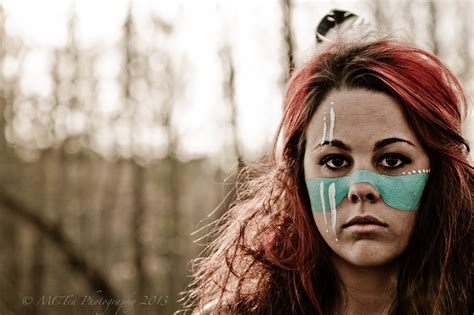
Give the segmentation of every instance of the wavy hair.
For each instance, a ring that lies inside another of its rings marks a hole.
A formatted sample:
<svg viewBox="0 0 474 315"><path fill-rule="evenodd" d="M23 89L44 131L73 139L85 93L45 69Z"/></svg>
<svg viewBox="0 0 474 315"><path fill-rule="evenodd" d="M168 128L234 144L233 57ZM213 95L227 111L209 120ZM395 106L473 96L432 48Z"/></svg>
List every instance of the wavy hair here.
<svg viewBox="0 0 474 315"><path fill-rule="evenodd" d="M391 308L391 314L466 314L472 302L472 251L473 169L468 158L469 147L461 132L462 122L466 115L467 102L460 83L452 72L435 56L413 46L387 38L356 42L338 41L324 46L306 63L292 75L287 85L284 101L284 113L276 138L282 137L283 145L279 154L275 140L273 154L266 162L246 167L239 177L240 186L236 200L220 220L215 232L215 238L206 248L204 258L195 259L194 279L183 297L184 310L199 313L275 314L329 314L334 311L342 284L329 259L330 250L315 225L305 184L303 166L305 131L313 114L329 92L339 89L364 89L385 93L399 102L411 127L429 155L431 171L416 216L414 231L407 247L402 256L397 285L397 295Z"/></svg>

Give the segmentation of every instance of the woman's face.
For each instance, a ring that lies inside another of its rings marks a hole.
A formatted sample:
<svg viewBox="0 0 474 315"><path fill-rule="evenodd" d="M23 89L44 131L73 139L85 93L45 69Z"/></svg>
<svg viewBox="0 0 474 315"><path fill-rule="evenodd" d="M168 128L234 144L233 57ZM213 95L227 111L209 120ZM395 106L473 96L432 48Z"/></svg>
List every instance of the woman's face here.
<svg viewBox="0 0 474 315"><path fill-rule="evenodd" d="M317 178L333 178L349 176L360 170L369 171L374 176L383 175L396 176L429 171L429 159L406 120L398 103L387 94L359 89L333 90L318 108L311 120L306 132L306 143L304 161L305 180ZM393 261L402 253L407 246L415 221L415 210L401 210L390 206L384 202L381 187L362 181L356 181L349 184L348 194L334 208L334 213L324 212L313 212L313 216L319 232L329 246L338 257L351 264L362 267L381 266ZM329 209L333 203L324 209Z"/></svg>

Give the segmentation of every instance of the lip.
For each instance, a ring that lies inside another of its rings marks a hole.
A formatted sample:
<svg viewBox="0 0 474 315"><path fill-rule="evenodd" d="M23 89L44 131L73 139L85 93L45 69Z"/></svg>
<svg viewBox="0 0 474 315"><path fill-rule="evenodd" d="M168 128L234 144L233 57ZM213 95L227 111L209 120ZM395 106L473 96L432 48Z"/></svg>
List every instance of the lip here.
<svg viewBox="0 0 474 315"><path fill-rule="evenodd" d="M389 226L380 220L372 216L368 215L369 216L357 216L348 221L347 223L343 224L342 228L347 230L353 233L360 234L364 234L380 232Z"/></svg>
<svg viewBox="0 0 474 315"><path fill-rule="evenodd" d="M369 234L380 233L384 231L387 227L373 224L355 224L346 228L346 232L347 231L353 234L360 234L358 235L365 234Z"/></svg>

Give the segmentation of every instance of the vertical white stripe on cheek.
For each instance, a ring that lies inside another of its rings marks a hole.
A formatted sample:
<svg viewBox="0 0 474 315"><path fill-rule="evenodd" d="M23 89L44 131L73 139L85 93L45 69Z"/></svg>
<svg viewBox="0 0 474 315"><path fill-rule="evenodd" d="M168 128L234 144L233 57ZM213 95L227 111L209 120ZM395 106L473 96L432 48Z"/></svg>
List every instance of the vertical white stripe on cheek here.
<svg viewBox="0 0 474 315"><path fill-rule="evenodd" d="M320 182L320 198L323 212L325 224L326 226L326 232L330 232L328 230L328 225L327 221L326 212L324 196L324 183L322 182Z"/></svg>
<svg viewBox="0 0 474 315"><path fill-rule="evenodd" d="M328 190L330 204L331 212L332 229L337 241L338 241L336 230L336 223L337 219L336 208L336 203L335 196L336 194L335 183L331 183Z"/></svg>

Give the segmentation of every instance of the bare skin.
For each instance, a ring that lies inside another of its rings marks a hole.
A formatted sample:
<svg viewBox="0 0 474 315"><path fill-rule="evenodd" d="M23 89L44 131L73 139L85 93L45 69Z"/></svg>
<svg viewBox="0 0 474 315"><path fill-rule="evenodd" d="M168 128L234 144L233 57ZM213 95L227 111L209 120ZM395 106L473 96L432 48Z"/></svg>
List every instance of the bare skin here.
<svg viewBox="0 0 474 315"><path fill-rule="evenodd" d="M396 291L398 269L398 265L395 263L380 267L358 268L346 263L336 255L333 258L333 262L344 284L345 288L341 294L343 301L339 304L339 308L335 310L335 314L354 315L375 315L388 314L390 306L394 298Z"/></svg>
<svg viewBox="0 0 474 315"><path fill-rule="evenodd" d="M347 90L347 89L332 91L315 112L306 131L306 144L304 161L305 179L321 177L337 177L346 176L358 170L366 170L380 174L392 176L398 176L410 171L429 168L429 158L406 120L399 104L386 94L360 89ZM397 277L399 269L398 259L407 246L414 226L416 211L405 211L393 208L386 204L376 188L368 183L360 182L352 184L347 197L338 205L334 229L326 223L322 212L314 212L313 216L317 227L321 235L333 252L332 261L345 288L340 294L342 300L337 302L338 308L334 314L356 315L388 314L391 305L396 293ZM373 216L384 225L368 231L357 225L346 226L355 217ZM334 111L335 121L333 132L334 141L324 141L324 135L330 132L328 113ZM326 117L326 132L323 127L323 118Z"/></svg>

